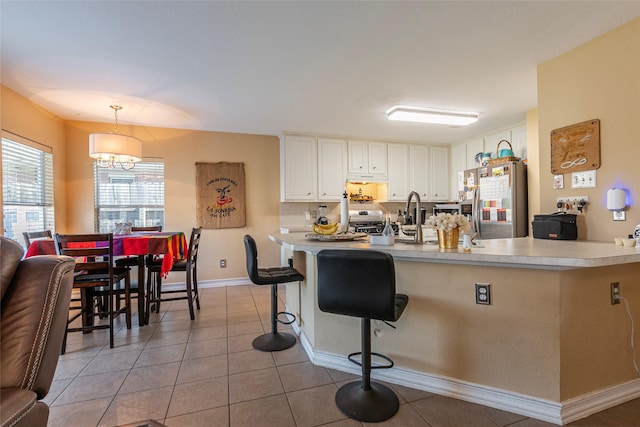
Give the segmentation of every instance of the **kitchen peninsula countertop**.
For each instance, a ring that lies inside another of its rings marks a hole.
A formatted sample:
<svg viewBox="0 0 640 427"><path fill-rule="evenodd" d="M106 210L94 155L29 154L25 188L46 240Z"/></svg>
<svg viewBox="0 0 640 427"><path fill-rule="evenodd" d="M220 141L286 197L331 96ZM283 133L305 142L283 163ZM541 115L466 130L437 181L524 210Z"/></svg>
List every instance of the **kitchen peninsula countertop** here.
<svg viewBox="0 0 640 427"><path fill-rule="evenodd" d="M289 234L275 233L269 236L271 240L292 251L301 251L316 255L321 249L371 249L390 253L395 259L410 261L446 263L524 268L533 268L551 270L560 270L640 263L640 248L634 248L617 246L613 243L582 241L563 241L536 239L529 237L519 238L482 240L481 247L473 247L471 252L466 252L461 248L450 250L440 250L436 243L415 244L397 243L391 246L379 245L371 245L367 238L351 241L313 241L305 238L305 233L293 233Z"/></svg>

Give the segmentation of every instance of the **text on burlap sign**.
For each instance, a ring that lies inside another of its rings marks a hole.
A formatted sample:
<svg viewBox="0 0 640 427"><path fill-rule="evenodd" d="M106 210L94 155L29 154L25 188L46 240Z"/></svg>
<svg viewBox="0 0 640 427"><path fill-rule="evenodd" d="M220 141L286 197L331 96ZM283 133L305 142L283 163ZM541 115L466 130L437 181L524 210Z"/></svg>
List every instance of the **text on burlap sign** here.
<svg viewBox="0 0 640 427"><path fill-rule="evenodd" d="M219 162L217 163L196 163L196 176L197 220L199 225L206 229L237 228L246 226L245 182L244 163Z"/></svg>

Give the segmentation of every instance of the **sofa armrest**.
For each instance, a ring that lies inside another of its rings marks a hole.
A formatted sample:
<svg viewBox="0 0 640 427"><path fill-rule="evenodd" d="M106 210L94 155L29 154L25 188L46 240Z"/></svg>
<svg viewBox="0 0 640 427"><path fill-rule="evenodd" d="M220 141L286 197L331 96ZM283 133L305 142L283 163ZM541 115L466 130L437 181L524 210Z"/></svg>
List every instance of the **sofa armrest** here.
<svg viewBox="0 0 640 427"><path fill-rule="evenodd" d="M18 388L34 391L40 400L48 393L56 368L66 327L71 291L73 284L73 271L75 264L71 257L49 255L32 257L21 261L14 275L9 288L3 297L1 305L0 352L0 385L1 389Z"/></svg>

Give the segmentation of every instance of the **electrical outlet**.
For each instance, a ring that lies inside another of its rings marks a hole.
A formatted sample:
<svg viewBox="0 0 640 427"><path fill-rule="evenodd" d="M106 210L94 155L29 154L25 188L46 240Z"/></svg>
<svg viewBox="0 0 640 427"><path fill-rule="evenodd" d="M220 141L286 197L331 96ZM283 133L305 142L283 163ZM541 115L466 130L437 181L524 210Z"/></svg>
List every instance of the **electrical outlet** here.
<svg viewBox="0 0 640 427"><path fill-rule="evenodd" d="M618 282L614 282L610 284L611 288L611 303L612 305L619 304L621 295L620 294L620 283Z"/></svg>
<svg viewBox="0 0 640 427"><path fill-rule="evenodd" d="M486 283L475 283L475 292L476 304L480 304L491 305L491 299L490 284Z"/></svg>
<svg viewBox="0 0 640 427"><path fill-rule="evenodd" d="M226 268L227 266L227 260L225 259L221 259L219 265L220 263L220 268Z"/></svg>

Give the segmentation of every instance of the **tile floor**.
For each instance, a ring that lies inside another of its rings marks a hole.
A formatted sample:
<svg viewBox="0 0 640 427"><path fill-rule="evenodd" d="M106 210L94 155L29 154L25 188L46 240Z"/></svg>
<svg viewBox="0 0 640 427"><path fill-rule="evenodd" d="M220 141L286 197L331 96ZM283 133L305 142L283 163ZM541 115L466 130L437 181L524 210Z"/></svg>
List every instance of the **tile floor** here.
<svg viewBox="0 0 640 427"><path fill-rule="evenodd" d="M91 334L74 333L69 335L67 353L60 358L52 388L45 400L50 406L49 427L117 426L152 419L171 427L208 426L254 427L321 426L345 427L368 425L347 418L335 407L334 396L339 386L357 377L337 371L311 365L300 343L282 352L266 353L253 350L250 342L258 335L269 329L270 291L268 286L242 286L201 290L201 307L195 320L190 322L185 300L162 304L161 314L153 314L150 325L138 328L136 315L131 331L124 328L121 321L113 350L108 347L108 331L96 331ZM538 420L409 388L392 385L400 400L400 411L393 417L377 426L481 427L485 426L540 427L553 425ZM580 427L623 426L640 426L640 398L571 424ZM281 331L289 327L280 325Z"/></svg>

